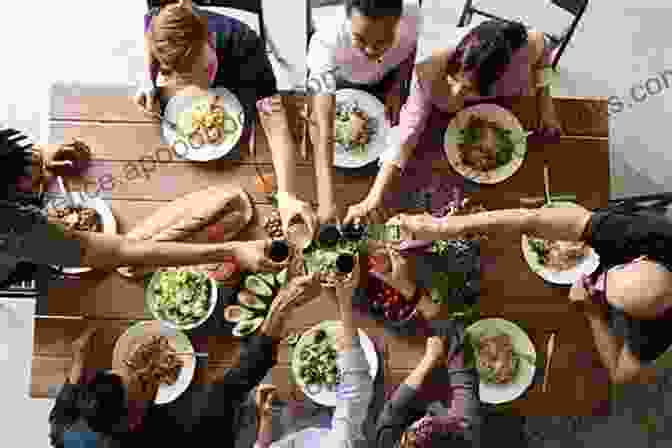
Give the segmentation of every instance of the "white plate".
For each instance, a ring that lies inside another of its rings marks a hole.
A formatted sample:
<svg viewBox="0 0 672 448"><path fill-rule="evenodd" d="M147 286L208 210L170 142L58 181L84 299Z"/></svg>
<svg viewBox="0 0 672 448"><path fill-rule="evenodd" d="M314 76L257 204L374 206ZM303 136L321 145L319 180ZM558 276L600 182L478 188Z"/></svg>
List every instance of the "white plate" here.
<svg viewBox="0 0 672 448"><path fill-rule="evenodd" d="M70 195L73 199L74 203L78 207L95 209L99 215L102 221L103 233L112 234L117 234L117 222L109 206L102 198L98 197L92 198L87 195L80 194L79 192L71 192ZM50 200L47 204L47 208L64 207L69 206L65 198L60 197ZM93 269L88 267L68 268L63 267L63 272L69 274L79 274L91 271Z"/></svg>
<svg viewBox="0 0 672 448"><path fill-rule="evenodd" d="M214 312L218 299L218 289L217 282L209 278L211 295L210 296L208 312L202 319L192 324L186 325L178 325L173 322L162 318L154 312L149 303L153 299L154 295L153 289L154 285L159 278L161 274L165 269L160 269L153 274L145 293L145 298L147 307L154 318L162 322L166 326L178 330L191 330L200 326L208 320Z"/></svg>
<svg viewBox="0 0 672 448"><path fill-rule="evenodd" d="M194 353L194 349L188 337L178 330L168 327L157 321L146 321L134 325L119 337L115 346L113 357L113 369L124 369L124 361L133 350L146 341L149 336L164 336L168 338L169 343L177 353ZM172 402L185 392L193 380L196 364L196 356L182 355L180 357L184 364L175 384L171 385L160 384L154 403L158 405Z"/></svg>
<svg viewBox="0 0 672 448"><path fill-rule="evenodd" d="M444 148L449 162L457 173L474 182L481 184L494 184L499 183L511 177L519 170L523 163L527 149L525 138L521 138L515 146L515 152L521 154L521 156L514 155L509 163L487 172L478 171L462 163L458 144L456 138L460 130L464 129L473 115L497 123L501 129L510 129L515 136L522 136L524 131L519 121L510 111L494 104L479 104L462 110L450 122L444 135Z"/></svg>
<svg viewBox="0 0 672 448"><path fill-rule="evenodd" d="M385 150L387 146L387 137L390 127L385 116L385 107L383 103L371 94L363 91L352 89L341 89L336 92L336 104L356 102L358 106L370 116L377 120L378 130L368 144L366 153L363 157L358 157L346 151L344 147L336 142L335 147L334 166L342 168L360 168L378 159Z"/></svg>
<svg viewBox="0 0 672 448"><path fill-rule="evenodd" d="M538 255L529 247L528 238L526 235L522 235L521 242L521 247L524 258L531 270L548 282L559 285L573 285L583 274L590 275L599 267L600 261L599 255L589 246L588 253L577 266L569 270L561 271L552 270L544 267L539 261ZM568 202L554 202L553 207L577 207L576 203Z"/></svg>
<svg viewBox="0 0 672 448"><path fill-rule="evenodd" d="M236 96L227 89L222 87L208 90L209 95L217 95L221 96L220 103L224 108L238 123L238 131L219 145L204 144L200 149L178 143L175 147L175 153L188 160L204 162L222 158L235 148L243 133L245 122L245 115L242 105ZM170 99L165 110L165 115L168 120L179 125L178 118L182 112L187 112L193 109L195 104L208 101L208 96L196 96L184 94L179 94ZM177 138L177 132L172 129L163 121L161 125L163 139L168 145L173 146Z"/></svg>
<svg viewBox="0 0 672 448"><path fill-rule="evenodd" d="M496 404L508 402L517 399L531 385L536 371L536 367L525 360L521 359L519 364L519 368L513 381L507 384L494 384L481 381L479 385L479 390L480 400L485 403ZM496 331L509 335L516 352L533 356L536 363L536 351L534 346L528 335L515 323L499 318L489 318L480 320L469 326L466 330L466 334L470 336L484 333L488 333Z"/></svg>
<svg viewBox="0 0 672 448"><path fill-rule="evenodd" d="M325 388L315 394L309 391L306 385L301 381L298 370L299 366L298 358L302 347L308 342L312 342L312 333L318 329L323 329L330 338L334 338L337 327L341 325L341 321L324 321L310 329L303 334L296 345L293 352L292 369L296 381L304 394L316 403L326 406L335 407L338 401L336 391L330 391ZM374 382L378 371L378 356L374 345L370 338L359 328L359 335L361 344L370 367L370 376Z"/></svg>

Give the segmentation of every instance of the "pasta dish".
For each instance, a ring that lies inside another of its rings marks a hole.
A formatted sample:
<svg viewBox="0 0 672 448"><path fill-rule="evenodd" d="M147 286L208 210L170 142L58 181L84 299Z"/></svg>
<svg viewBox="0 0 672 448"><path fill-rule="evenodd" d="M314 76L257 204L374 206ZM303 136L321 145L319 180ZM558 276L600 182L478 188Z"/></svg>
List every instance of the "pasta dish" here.
<svg viewBox="0 0 672 448"><path fill-rule="evenodd" d="M484 381L499 384L509 383L514 379L518 366L518 358L515 353L510 336L506 334L501 333L493 336L485 336L480 338L477 343L478 367L479 374Z"/></svg>
<svg viewBox="0 0 672 448"><path fill-rule="evenodd" d="M125 363L143 384L149 385L164 384L171 385L175 384L184 363L177 356L175 351L170 345L166 336L158 336L140 346Z"/></svg>
<svg viewBox="0 0 672 448"><path fill-rule="evenodd" d="M347 151L360 156L366 154L366 150L371 138L375 133L376 125L375 120L359 107L355 101L351 103L337 103L336 108L335 137L337 143Z"/></svg>
<svg viewBox="0 0 672 448"><path fill-rule="evenodd" d="M536 253L540 264L549 269L556 271L565 271L575 268L587 254L588 246L583 242L561 241L551 241L543 239L534 239L530 238L529 241L530 248Z"/></svg>
<svg viewBox="0 0 672 448"><path fill-rule="evenodd" d="M494 170L501 166L506 165L512 160L515 150L515 146L510 136L511 130L500 128L497 123L480 118L475 116L471 116L467 125L461 132L461 143L459 146L459 154L462 163L478 171L485 172Z"/></svg>
<svg viewBox="0 0 672 448"><path fill-rule="evenodd" d="M100 218L96 210L91 208L64 207L66 208L52 208L47 211L50 220L62 224L68 231L79 231L100 232L102 226Z"/></svg>
<svg viewBox="0 0 672 448"><path fill-rule="evenodd" d="M181 133L191 147L198 148L206 144L213 145L220 145L229 137L235 135L239 130L240 125L233 116L226 111L218 102L220 97L215 96L213 100L207 100L207 102L200 102L195 105L192 110L181 114L178 122Z"/></svg>

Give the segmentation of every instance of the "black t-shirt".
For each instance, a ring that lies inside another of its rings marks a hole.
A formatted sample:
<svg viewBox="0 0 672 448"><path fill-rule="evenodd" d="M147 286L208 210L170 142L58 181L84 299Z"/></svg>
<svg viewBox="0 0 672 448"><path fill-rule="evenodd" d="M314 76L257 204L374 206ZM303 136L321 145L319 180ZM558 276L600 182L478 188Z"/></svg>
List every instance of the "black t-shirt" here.
<svg viewBox="0 0 672 448"><path fill-rule="evenodd" d="M658 262L672 272L672 222L661 215L645 212L628 214L604 211L594 213L588 225L589 238L585 240L600 256L600 271L602 272L617 265L624 264L644 255L653 261ZM672 324L672 309L653 320L634 319L618 308L609 306L609 324L614 334L623 338L632 352L640 361L647 362L655 360L672 345L672 333L669 329Z"/></svg>

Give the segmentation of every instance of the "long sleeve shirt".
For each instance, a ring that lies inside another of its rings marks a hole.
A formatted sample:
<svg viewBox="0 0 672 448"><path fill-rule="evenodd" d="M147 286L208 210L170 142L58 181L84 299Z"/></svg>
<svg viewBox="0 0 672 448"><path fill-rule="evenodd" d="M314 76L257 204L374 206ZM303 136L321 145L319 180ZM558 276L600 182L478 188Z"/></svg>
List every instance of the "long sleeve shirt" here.
<svg viewBox="0 0 672 448"><path fill-rule="evenodd" d="M129 436L133 439L129 446L150 446L154 445L173 446L186 443L193 443L194 440L212 438L221 442L221 447L232 447L235 439L235 430L233 423L236 409L276 363L274 355L276 345L268 335L251 336L243 345L238 363L224 372L221 377L209 384L193 383L188 390L174 401L164 405L150 405L140 423L137 419L131 418L138 427L132 434L129 427ZM77 406L78 394L90 375L86 371L80 384L68 385L63 388L49 417L52 445L56 447L62 446L63 434L71 424L80 418L81 413Z"/></svg>
<svg viewBox="0 0 672 448"><path fill-rule="evenodd" d="M366 447L367 445L363 432L362 426L366 418L369 405L373 396L373 382L369 373L370 367L359 341L359 336L355 336L353 340L353 347L350 351L339 353L337 363L343 379L337 390L338 401L332 418L331 429L319 428L309 428L290 435L277 442L270 444L267 437L261 437L254 448L280 448L301 447L310 448L317 447L350 448Z"/></svg>
<svg viewBox="0 0 672 448"><path fill-rule="evenodd" d="M478 416L479 401L477 393L477 376L470 370L460 368L463 364L463 353L459 353L455 357L450 367L451 380L449 388L452 395L451 407L445 415L426 415L429 405L428 400L421 398L418 390L405 384L400 385L385 405L377 423L375 448L385 448L395 446L409 426L421 424L428 421L432 424L433 430L441 434L460 432L466 440L474 440L477 436L476 424Z"/></svg>
<svg viewBox="0 0 672 448"><path fill-rule="evenodd" d="M443 74L437 72L438 64L431 59L435 56L425 47L422 54L418 56L412 79L410 94L400 113L399 126L392 129L389 139L389 148L380 160L393 163L403 170L406 166L427 127L430 116L434 108L444 112L454 112L458 111L451 96L447 94L443 87L445 83ZM531 61L529 45L525 44L512 54L510 63L500 78L494 83L491 97L470 96L464 101L471 103L483 101L489 98L501 97L525 96L530 94L531 67L536 61ZM547 41L543 54L544 64L550 64L553 49ZM474 27L470 27L460 31L457 36L463 37ZM459 43L459 38L454 43L455 48ZM407 148L406 152L402 151L403 146Z"/></svg>

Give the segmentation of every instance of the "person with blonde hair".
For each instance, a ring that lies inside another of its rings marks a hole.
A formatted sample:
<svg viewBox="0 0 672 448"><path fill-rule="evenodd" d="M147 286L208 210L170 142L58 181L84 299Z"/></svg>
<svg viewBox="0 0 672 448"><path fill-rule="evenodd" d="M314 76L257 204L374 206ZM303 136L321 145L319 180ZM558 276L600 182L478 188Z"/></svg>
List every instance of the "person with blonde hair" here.
<svg viewBox="0 0 672 448"><path fill-rule="evenodd" d="M151 113L160 112L171 97L187 87L195 86L201 90L224 86L237 96L245 109L248 120L255 116L255 104L257 100L271 96L277 92L277 82L266 51L266 45L254 30L239 20L201 9L193 5L191 0L169 1L164 1L158 8L153 8L145 17L145 52L146 66L145 79L133 101L144 111Z"/></svg>

